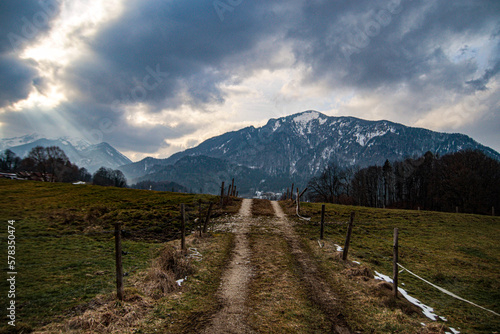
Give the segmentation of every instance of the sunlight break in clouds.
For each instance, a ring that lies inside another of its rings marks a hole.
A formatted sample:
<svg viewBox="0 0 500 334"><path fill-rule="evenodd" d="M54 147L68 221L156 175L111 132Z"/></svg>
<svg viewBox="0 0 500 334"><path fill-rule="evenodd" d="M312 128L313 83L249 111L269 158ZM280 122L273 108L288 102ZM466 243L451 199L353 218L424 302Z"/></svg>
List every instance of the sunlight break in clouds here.
<svg viewBox="0 0 500 334"><path fill-rule="evenodd" d="M77 0L62 0L59 15L52 23L52 27L49 33L35 44L29 46L21 53L20 58L36 62L36 67L45 87L41 89L34 87L27 99L18 102L4 109L16 111L27 109L41 108L46 111L48 115L57 113L56 108L64 101L68 100L62 83L60 83L58 75L74 60L87 52L85 43L86 39L91 37L98 32L99 26L118 16L122 9L122 0L112 0L104 2L98 0L87 1ZM55 119L61 117L53 115Z"/></svg>

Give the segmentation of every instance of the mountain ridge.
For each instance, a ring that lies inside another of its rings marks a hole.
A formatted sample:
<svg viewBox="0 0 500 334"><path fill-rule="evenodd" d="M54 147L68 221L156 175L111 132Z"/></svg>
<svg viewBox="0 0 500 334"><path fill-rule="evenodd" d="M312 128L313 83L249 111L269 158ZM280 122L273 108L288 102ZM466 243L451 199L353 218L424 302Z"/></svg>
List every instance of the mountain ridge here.
<svg viewBox="0 0 500 334"><path fill-rule="evenodd" d="M386 120L372 121L349 116L334 117L325 115L313 110L309 110L300 113L278 118L269 119L264 126L256 128L251 126L235 131L228 132L208 139L197 146L175 154L165 159L148 158L120 168L128 178L134 179L139 177L143 180L149 176L157 177L156 173L166 166L171 166L183 158L189 156L204 156L225 160L233 164L263 170L268 176L275 177L280 176L289 179L299 179L306 180L317 174L332 160L342 166L354 166L365 167L371 165L381 165L387 160L392 161L421 156L428 151L440 155L467 149L477 149L500 161L500 154L492 149L480 144L465 134L437 132L422 128L410 127Z"/></svg>

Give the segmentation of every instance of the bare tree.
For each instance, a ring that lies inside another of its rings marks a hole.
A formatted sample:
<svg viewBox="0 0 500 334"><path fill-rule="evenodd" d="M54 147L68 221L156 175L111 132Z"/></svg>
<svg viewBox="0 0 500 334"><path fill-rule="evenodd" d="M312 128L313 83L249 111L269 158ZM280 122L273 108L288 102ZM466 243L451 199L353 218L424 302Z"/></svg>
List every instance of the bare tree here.
<svg viewBox="0 0 500 334"><path fill-rule="evenodd" d="M21 162L21 158L17 157L15 153L9 149L6 149L4 153L0 155L0 170L7 172L16 172Z"/></svg>
<svg viewBox="0 0 500 334"><path fill-rule="evenodd" d="M127 185L126 179L123 173L119 170L114 170L104 167L102 167L94 173L93 178L93 184L98 185L105 186L126 187Z"/></svg>
<svg viewBox="0 0 500 334"><path fill-rule="evenodd" d="M47 152L45 148L41 146L36 146L30 151L28 155L28 159L32 160L33 162L34 169L42 174L42 178L46 181L48 181L46 178L47 174L48 160L47 156Z"/></svg>
<svg viewBox="0 0 500 334"><path fill-rule="evenodd" d="M342 169L335 163L330 163L323 171L320 175L311 179L308 184L308 188L311 189L311 196L317 201L331 203L338 202L340 195L344 193L348 186L347 185L346 171Z"/></svg>

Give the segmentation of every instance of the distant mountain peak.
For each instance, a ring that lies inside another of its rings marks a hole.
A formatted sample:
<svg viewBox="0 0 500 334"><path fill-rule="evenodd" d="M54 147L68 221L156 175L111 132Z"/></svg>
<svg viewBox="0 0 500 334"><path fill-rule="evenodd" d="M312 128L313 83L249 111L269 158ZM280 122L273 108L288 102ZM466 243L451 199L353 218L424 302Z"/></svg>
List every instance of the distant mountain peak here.
<svg viewBox="0 0 500 334"><path fill-rule="evenodd" d="M0 141L0 146L1 150L10 149L20 157L26 157L34 146L41 146L45 147L52 146L58 146L64 151L72 163L85 168L92 172L103 166L116 169L114 168L133 162L105 141L94 145L90 143L86 140L81 138L67 136L56 138L47 138L37 134L32 134L19 137L2 139Z"/></svg>

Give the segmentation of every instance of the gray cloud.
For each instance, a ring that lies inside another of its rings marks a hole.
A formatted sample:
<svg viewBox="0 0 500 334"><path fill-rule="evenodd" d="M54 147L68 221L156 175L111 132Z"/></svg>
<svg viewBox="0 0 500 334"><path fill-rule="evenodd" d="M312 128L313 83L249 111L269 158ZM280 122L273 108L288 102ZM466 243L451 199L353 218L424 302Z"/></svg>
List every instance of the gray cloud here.
<svg viewBox="0 0 500 334"><path fill-rule="evenodd" d="M90 51L59 72L58 80L64 83L70 101L59 106L59 113L71 123L80 126L88 132L101 134L103 139L125 150L152 152L165 145L165 139L182 137L198 130L189 122L172 127L162 125L138 126L126 121L126 108L131 105L143 104L145 112L153 114L186 106L202 111L224 103L228 97L223 87L227 83L238 84L260 69L276 70L290 65L279 56L284 47L291 47L295 62L294 66L308 68L307 74L296 79L306 84L320 83L333 91L341 89L364 93L378 92L388 99L402 85L409 93L408 98L399 104L401 110L413 116L440 107L441 96L464 96L487 90L498 79L500 46L500 2L463 0L452 1L371 0L349 1L306 0L276 1L175 1L153 0L149 1L129 0L122 15L104 26L93 38L86 41ZM0 107L26 97L31 86L44 84L38 77L35 64L16 58L5 32L22 33L24 16L31 21L41 6L30 5L30 0L0 2L0 79ZM487 38L497 52L488 59L481 58L469 42ZM113 123L113 131L100 129L103 119ZM46 26L41 26L34 39L46 33L50 27L50 20ZM222 3L229 7L214 8L215 3Z"/></svg>
<svg viewBox="0 0 500 334"><path fill-rule="evenodd" d="M332 84L349 85L358 89L372 89L411 81L423 74L427 74L450 90L463 89L466 82L476 71L475 63L453 63L443 52L442 47L454 39L469 38L490 33L498 24L500 9L500 3L493 1L411 1L386 0L382 1L349 2L345 1L325 2L313 2L308 5L293 35L297 40L295 51L302 62L309 63L313 69L310 80L326 76ZM309 24L314 21L320 24Z"/></svg>
<svg viewBox="0 0 500 334"><path fill-rule="evenodd" d="M177 99L179 94L187 94L191 105L201 105L209 103L220 103L225 99L218 85L232 74L229 64L235 64L230 60L250 50L264 37L273 33L276 29L273 22L258 16L262 6L249 1L244 3L221 23L211 1L169 2L155 0L146 2L133 1L125 13L117 23L108 27L91 43L96 59L82 59L69 70L71 83L86 89L85 80L92 83L91 93L96 100L108 103L117 99L145 102L175 108L186 101ZM146 82L155 83L148 69L158 69L163 76L161 82L153 89L147 89L146 95L141 87L146 76L150 75ZM245 62L252 63L251 59L239 59L238 66Z"/></svg>
<svg viewBox="0 0 500 334"><path fill-rule="evenodd" d="M45 34L49 31L51 22L57 15L59 11L58 2L54 0L42 0L38 1L22 0L14 1L0 1L0 108L26 98L31 90L32 86L39 81L35 63L30 61L23 60L18 57L19 52Z"/></svg>
<svg viewBox="0 0 500 334"><path fill-rule="evenodd" d="M20 60L10 55L0 54L0 108L26 98L31 90L33 83L37 76L37 73L31 61Z"/></svg>

